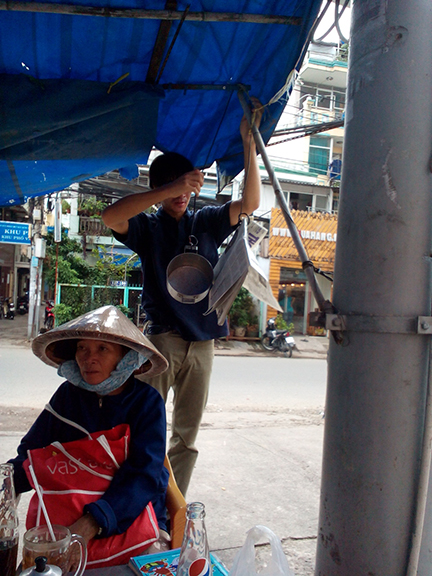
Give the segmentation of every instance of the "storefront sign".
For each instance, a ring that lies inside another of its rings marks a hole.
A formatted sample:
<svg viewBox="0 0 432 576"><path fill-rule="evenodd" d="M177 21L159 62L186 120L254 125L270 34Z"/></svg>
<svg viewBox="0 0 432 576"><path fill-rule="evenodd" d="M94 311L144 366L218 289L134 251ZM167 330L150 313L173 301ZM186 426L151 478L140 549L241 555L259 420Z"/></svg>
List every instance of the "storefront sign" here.
<svg viewBox="0 0 432 576"><path fill-rule="evenodd" d="M17 222L0 221L0 243L19 244L32 244L29 236L29 231L30 225L25 223Z"/></svg>
<svg viewBox="0 0 432 576"><path fill-rule="evenodd" d="M321 241L336 242L336 234L322 232L311 230L299 230L300 235L304 239L312 239ZM288 228L272 228L272 236L291 237L291 234Z"/></svg>
<svg viewBox="0 0 432 576"><path fill-rule="evenodd" d="M337 233L337 216L332 214L294 210L291 214L298 230L304 246L309 257L315 265L327 270L333 270ZM295 262L301 264L297 251L283 215L279 209L273 209L270 224L269 257L290 261L296 268Z"/></svg>

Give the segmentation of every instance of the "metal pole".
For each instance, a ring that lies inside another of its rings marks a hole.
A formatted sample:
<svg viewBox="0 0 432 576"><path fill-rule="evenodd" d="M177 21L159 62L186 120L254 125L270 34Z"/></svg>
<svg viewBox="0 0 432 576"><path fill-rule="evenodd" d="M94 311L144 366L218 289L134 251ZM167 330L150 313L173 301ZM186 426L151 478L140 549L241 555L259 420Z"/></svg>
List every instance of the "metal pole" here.
<svg viewBox="0 0 432 576"><path fill-rule="evenodd" d="M34 322L36 310L37 290L37 272L39 265L38 258L34 256L34 245L32 242L32 252L30 268L29 298L29 307L27 329L27 337L29 341L35 336L34 331Z"/></svg>
<svg viewBox="0 0 432 576"><path fill-rule="evenodd" d="M59 246L57 242L56 244L56 257L55 276L54 296L54 302L55 304L57 300L57 296L58 276L58 256Z"/></svg>
<svg viewBox="0 0 432 576"><path fill-rule="evenodd" d="M315 575L320 576L406 576L415 517L428 381L429 337L397 326L398 320L419 318L431 315L431 193L432 75L432 3L425 0L357 0L353 5L343 168L333 295L334 306L346 317L345 347L330 342L320 514ZM430 513L425 524L431 524Z"/></svg>
<svg viewBox="0 0 432 576"><path fill-rule="evenodd" d="M35 316L33 320L34 324L34 334L35 338L39 333L40 325L40 312L41 304L42 288L43 266L43 259L39 258L38 266L37 271L37 288L36 299Z"/></svg>
<svg viewBox="0 0 432 576"><path fill-rule="evenodd" d="M243 91L239 89L238 96L245 115L249 123L256 145L258 151L261 156L268 174L280 207L300 258L304 270L320 310L325 310L332 311L332 306L330 302L326 301L319 287L316 279L312 262L310 261L299 234L282 191L276 175L268 156L260 133L255 124L252 124L252 115Z"/></svg>

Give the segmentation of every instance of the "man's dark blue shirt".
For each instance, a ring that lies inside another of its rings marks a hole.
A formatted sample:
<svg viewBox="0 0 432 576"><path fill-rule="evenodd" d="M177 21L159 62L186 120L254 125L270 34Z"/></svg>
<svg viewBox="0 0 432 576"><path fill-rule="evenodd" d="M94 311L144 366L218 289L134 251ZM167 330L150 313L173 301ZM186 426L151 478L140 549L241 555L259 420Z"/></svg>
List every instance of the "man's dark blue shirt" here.
<svg viewBox="0 0 432 576"><path fill-rule="evenodd" d="M216 312L204 317L204 313L208 308L208 297L195 304L184 304L176 300L169 294L166 283L166 271L169 263L176 256L183 253L193 229L193 234L198 240L198 253L206 258L214 268L218 259L218 248L234 229L230 223L229 210L230 202L220 207L206 206L194 214L188 209L178 222L161 208L154 214L141 213L129 220L128 235L120 235L114 232L115 237L140 256L144 278L143 285L142 304L149 320L158 325L167 326L178 331L183 338L188 341L208 340L225 336L228 332L226 323L222 326L218 326Z"/></svg>

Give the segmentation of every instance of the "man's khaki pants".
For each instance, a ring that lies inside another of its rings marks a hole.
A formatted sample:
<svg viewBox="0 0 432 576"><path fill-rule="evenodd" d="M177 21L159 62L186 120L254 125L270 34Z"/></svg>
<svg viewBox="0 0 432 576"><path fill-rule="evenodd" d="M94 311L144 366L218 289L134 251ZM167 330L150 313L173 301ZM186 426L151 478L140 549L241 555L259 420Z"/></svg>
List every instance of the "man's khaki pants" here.
<svg viewBox="0 0 432 576"><path fill-rule="evenodd" d="M169 366L166 372L152 378L145 378L148 383L158 390L166 402L169 390L172 387L174 393L171 432L168 454L177 484L185 497L198 454L195 444L202 417L207 401L214 354L214 340L191 342L183 340L177 333L169 332L158 335L148 335L149 339L168 360Z"/></svg>

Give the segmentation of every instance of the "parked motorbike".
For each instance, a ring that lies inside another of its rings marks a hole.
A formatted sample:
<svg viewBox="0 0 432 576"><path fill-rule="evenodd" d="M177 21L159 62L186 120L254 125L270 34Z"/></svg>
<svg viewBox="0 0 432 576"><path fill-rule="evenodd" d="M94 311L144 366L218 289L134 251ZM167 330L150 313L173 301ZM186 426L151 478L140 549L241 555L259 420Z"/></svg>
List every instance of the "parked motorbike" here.
<svg viewBox="0 0 432 576"><path fill-rule="evenodd" d="M54 307L54 303L52 300L48 300L44 303L46 304L45 311L45 316L44 325L46 330L51 330L54 326L54 322L55 318L53 309Z"/></svg>
<svg viewBox="0 0 432 576"><path fill-rule="evenodd" d="M280 351L286 353L288 357L292 357L292 352L295 345L295 341L294 339L287 330L277 330L275 324L275 318L270 318L267 323L266 332L261 339L261 343L264 348L269 351Z"/></svg>
<svg viewBox="0 0 432 576"><path fill-rule="evenodd" d="M29 305L28 292L24 295L19 297L17 301L17 312L21 315L28 313L28 303Z"/></svg>
<svg viewBox="0 0 432 576"><path fill-rule="evenodd" d="M15 316L15 307L12 301L8 298L4 298L2 302L2 315L4 318L13 320Z"/></svg>

